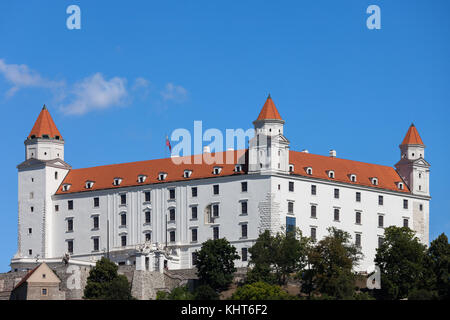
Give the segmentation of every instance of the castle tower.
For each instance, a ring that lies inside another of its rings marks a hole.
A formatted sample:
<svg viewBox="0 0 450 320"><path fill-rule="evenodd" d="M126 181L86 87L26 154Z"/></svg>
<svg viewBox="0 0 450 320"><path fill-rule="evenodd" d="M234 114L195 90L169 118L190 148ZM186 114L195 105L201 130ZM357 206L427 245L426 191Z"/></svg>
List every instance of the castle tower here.
<svg viewBox="0 0 450 320"><path fill-rule="evenodd" d="M25 141L26 151L26 160L33 158L41 160L49 160L58 158L64 161L64 141L52 118L45 105L44 105L30 133Z"/></svg>
<svg viewBox="0 0 450 320"><path fill-rule="evenodd" d="M18 250L12 262L28 262L31 259L52 257L52 216L55 210L52 200L53 195L71 168L64 160L64 140L52 119L47 109L44 105L30 133L25 141L25 161L18 165L18 214L19 218L18 229Z"/></svg>
<svg viewBox="0 0 450 320"><path fill-rule="evenodd" d="M257 119L253 122L255 130L255 137L250 141L249 160L249 173L276 173L274 172L288 173L289 169L289 142L284 136L284 121L281 117L269 93L269 95Z"/></svg>
<svg viewBox="0 0 450 320"><path fill-rule="evenodd" d="M402 143L399 147L401 152L401 159L395 166L398 172L410 189L413 194L426 196L430 196L429 187L429 182L430 164L425 159L425 146L414 124L411 125Z"/></svg>

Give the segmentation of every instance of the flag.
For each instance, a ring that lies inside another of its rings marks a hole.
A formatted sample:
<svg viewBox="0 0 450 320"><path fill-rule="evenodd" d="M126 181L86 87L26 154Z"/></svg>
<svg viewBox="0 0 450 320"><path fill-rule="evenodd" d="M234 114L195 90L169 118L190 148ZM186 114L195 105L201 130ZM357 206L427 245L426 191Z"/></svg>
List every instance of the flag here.
<svg viewBox="0 0 450 320"><path fill-rule="evenodd" d="M168 146L171 153L171 146L170 141L167 135L166 138L166 146Z"/></svg>

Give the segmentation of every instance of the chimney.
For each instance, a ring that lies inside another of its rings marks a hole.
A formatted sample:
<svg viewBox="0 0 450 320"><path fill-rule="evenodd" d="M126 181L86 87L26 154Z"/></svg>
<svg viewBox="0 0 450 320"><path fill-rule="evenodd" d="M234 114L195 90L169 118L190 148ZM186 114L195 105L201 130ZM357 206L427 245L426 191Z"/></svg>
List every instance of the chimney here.
<svg viewBox="0 0 450 320"><path fill-rule="evenodd" d="M203 149L203 153L210 153L210 147L208 146L204 146Z"/></svg>
<svg viewBox="0 0 450 320"><path fill-rule="evenodd" d="M333 150L333 149L329 151L329 156L332 157L336 157L336 150Z"/></svg>

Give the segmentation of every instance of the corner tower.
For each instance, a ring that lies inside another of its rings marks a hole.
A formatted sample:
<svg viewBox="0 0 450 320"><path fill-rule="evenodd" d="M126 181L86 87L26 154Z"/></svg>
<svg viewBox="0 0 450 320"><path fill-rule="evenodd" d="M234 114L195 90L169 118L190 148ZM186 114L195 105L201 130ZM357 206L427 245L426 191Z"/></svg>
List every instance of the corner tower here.
<svg viewBox="0 0 450 320"><path fill-rule="evenodd" d="M71 168L64 160L64 141L49 112L44 105L34 125L25 142L25 161L17 166L18 170L18 250L11 262L11 267L37 261L35 259L44 259L53 257L53 217L55 209L52 198L65 177Z"/></svg>
<svg viewBox="0 0 450 320"><path fill-rule="evenodd" d="M255 130L255 137L250 141L249 160L249 173L266 173L277 172L288 173L289 167L289 142L284 136L284 121L281 117L269 93L269 95L257 119L253 122Z"/></svg>
<svg viewBox="0 0 450 320"><path fill-rule="evenodd" d="M44 105L32 129L24 143L26 147L26 160L33 158L40 160L44 160L59 159L64 160L64 141L51 116L45 105Z"/></svg>
<svg viewBox="0 0 450 320"><path fill-rule="evenodd" d="M411 124L399 148L400 148L401 159L395 166L398 172L410 189L412 193L417 195L430 196L429 185L430 164L425 159L425 146L414 124Z"/></svg>

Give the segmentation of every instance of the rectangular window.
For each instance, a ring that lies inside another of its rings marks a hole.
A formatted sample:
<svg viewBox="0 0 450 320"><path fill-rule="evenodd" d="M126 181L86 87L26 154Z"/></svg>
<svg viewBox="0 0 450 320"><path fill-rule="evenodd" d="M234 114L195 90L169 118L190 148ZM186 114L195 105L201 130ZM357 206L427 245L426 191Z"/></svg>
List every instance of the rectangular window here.
<svg viewBox="0 0 450 320"><path fill-rule="evenodd" d="M68 210L73 210L73 200L68 200Z"/></svg>
<svg viewBox="0 0 450 320"><path fill-rule="evenodd" d="M213 239L215 240L219 239L219 227L215 226L217 227L213 227Z"/></svg>
<svg viewBox="0 0 450 320"><path fill-rule="evenodd" d="M125 213L124 213L122 214L121 215L121 226L126 226L127 222L127 218Z"/></svg>
<svg viewBox="0 0 450 320"><path fill-rule="evenodd" d="M191 241L193 242L197 242L197 235L198 231L196 227L195 229L192 229L191 232Z"/></svg>
<svg viewBox="0 0 450 320"><path fill-rule="evenodd" d="M378 198L378 203L379 205L383 205L384 201L383 196L379 195Z"/></svg>
<svg viewBox="0 0 450 320"><path fill-rule="evenodd" d="M294 191L294 182L290 181L289 184L289 191L292 192Z"/></svg>
<svg viewBox="0 0 450 320"><path fill-rule="evenodd" d="M241 182L241 192L247 192L248 188L247 190L247 182Z"/></svg>
<svg viewBox="0 0 450 320"><path fill-rule="evenodd" d="M197 187L192 187L191 189L192 197L197 197Z"/></svg>
<svg viewBox="0 0 450 320"><path fill-rule="evenodd" d="M121 205L126 205L126 194L123 194L121 195L120 196Z"/></svg>
<svg viewBox="0 0 450 320"><path fill-rule="evenodd" d="M409 226L409 219L405 219L407 218L403 219L403 227L404 227L408 228Z"/></svg>
<svg viewBox="0 0 450 320"><path fill-rule="evenodd" d="M169 189L169 199L174 200L175 198L175 189Z"/></svg>
<svg viewBox="0 0 450 320"><path fill-rule="evenodd" d="M383 245L384 239L383 237L378 237L378 248L379 248Z"/></svg>
<svg viewBox="0 0 450 320"><path fill-rule="evenodd" d="M317 216L317 206L315 205L311 205L311 218L316 218Z"/></svg>
<svg viewBox="0 0 450 320"><path fill-rule="evenodd" d="M59 212L59 205L55 205L55 212Z"/></svg>
<svg viewBox="0 0 450 320"><path fill-rule="evenodd" d="M296 225L296 218L294 217L286 217L286 232L290 232L295 231Z"/></svg>
<svg viewBox="0 0 450 320"><path fill-rule="evenodd" d="M355 223L357 224L361 224L361 212L356 212L355 215Z"/></svg>
<svg viewBox="0 0 450 320"><path fill-rule="evenodd" d="M248 248L242 248L241 251L241 260L243 261L247 261L248 259Z"/></svg>
<svg viewBox="0 0 450 320"><path fill-rule="evenodd" d="M151 200L151 192L149 191L147 191L143 194L145 194L145 202L150 202Z"/></svg>
<svg viewBox="0 0 450 320"><path fill-rule="evenodd" d="M213 212L213 217L218 217L219 215L219 206L220 205L216 204L212 206Z"/></svg>
<svg viewBox="0 0 450 320"><path fill-rule="evenodd" d="M247 209L248 209L247 205L247 201L243 201L242 203L241 201L241 214L247 214Z"/></svg>
<svg viewBox="0 0 450 320"><path fill-rule="evenodd" d="M219 185L213 185L213 193L214 195L218 195L219 193Z"/></svg>
<svg viewBox="0 0 450 320"><path fill-rule="evenodd" d="M357 247L361 247L361 234L357 233L359 234L355 234L355 244Z"/></svg>
<svg viewBox="0 0 450 320"><path fill-rule="evenodd" d="M93 238L93 251L98 251L99 249L99 238Z"/></svg>
<svg viewBox="0 0 450 320"><path fill-rule="evenodd" d="M294 210L294 203L292 202L288 202L288 213L293 214Z"/></svg>
<svg viewBox="0 0 450 320"><path fill-rule="evenodd" d="M195 220L197 219L197 210L198 210L197 206L193 206L192 208L191 206L191 218Z"/></svg>
<svg viewBox="0 0 450 320"><path fill-rule="evenodd" d="M42 288L41 295L43 296L47 296L47 289L46 288Z"/></svg>
<svg viewBox="0 0 450 320"><path fill-rule="evenodd" d="M31 234L32 234L32 228L28 228L28 233Z"/></svg>
<svg viewBox="0 0 450 320"><path fill-rule="evenodd" d="M338 199L339 197L339 189L334 189L334 198Z"/></svg>
<svg viewBox="0 0 450 320"><path fill-rule="evenodd" d="M242 224L241 227L241 237L243 238L247 238L247 233L248 229L246 228L248 228L247 224Z"/></svg>
<svg viewBox="0 0 450 320"><path fill-rule="evenodd" d="M176 215L175 208L171 208L170 210L169 208L169 221L173 222L174 220L175 222Z"/></svg>
<svg viewBox="0 0 450 320"><path fill-rule="evenodd" d="M356 202L361 202L361 193L360 192L356 192Z"/></svg>
<svg viewBox="0 0 450 320"><path fill-rule="evenodd" d="M93 227L94 229L98 229L99 227L99 218L98 216L94 216L93 219Z"/></svg>
<svg viewBox="0 0 450 320"><path fill-rule="evenodd" d="M419 210L422 211L423 211L423 206L421 203L419 206Z"/></svg>
<svg viewBox="0 0 450 320"><path fill-rule="evenodd" d="M145 241L151 241L151 234L152 233L149 232L145 233Z"/></svg>
<svg viewBox="0 0 450 320"><path fill-rule="evenodd" d="M32 212L34 212L34 207L32 205L30 208L31 213Z"/></svg>
<svg viewBox="0 0 450 320"><path fill-rule="evenodd" d="M316 235L317 229L314 227L312 227L311 230L311 240L316 241L317 237L316 239Z"/></svg>
<svg viewBox="0 0 450 320"><path fill-rule="evenodd" d="M192 252L192 263L194 266L197 262L197 252Z"/></svg>
<svg viewBox="0 0 450 320"><path fill-rule="evenodd" d="M339 216L340 212L339 209L335 208L334 211L334 221L339 221Z"/></svg>
<svg viewBox="0 0 450 320"><path fill-rule="evenodd" d="M311 185L311 195L316 195L317 191L317 189L316 185Z"/></svg>
<svg viewBox="0 0 450 320"><path fill-rule="evenodd" d="M145 214L145 222L146 224L150 224L151 222L151 213L150 211L146 211Z"/></svg>
<svg viewBox="0 0 450 320"><path fill-rule="evenodd" d="M404 199L403 202L403 207L404 209L408 209L408 200Z"/></svg>
<svg viewBox="0 0 450 320"><path fill-rule="evenodd" d="M378 217L378 227L383 227L384 223L384 216L380 215Z"/></svg>
<svg viewBox="0 0 450 320"><path fill-rule="evenodd" d="M121 238L121 246L124 247L127 245L127 237L126 235L122 235Z"/></svg>
<svg viewBox="0 0 450 320"><path fill-rule="evenodd" d="M74 247L73 244L73 240L69 240L68 242L67 240L67 245L68 253L73 254L74 250L73 251Z"/></svg>
<svg viewBox="0 0 450 320"><path fill-rule="evenodd" d="M95 208L99 207L99 199L100 198L96 197L94 199L94 206Z"/></svg>
<svg viewBox="0 0 450 320"><path fill-rule="evenodd" d="M73 231L73 219L68 219L67 222L67 231Z"/></svg>

